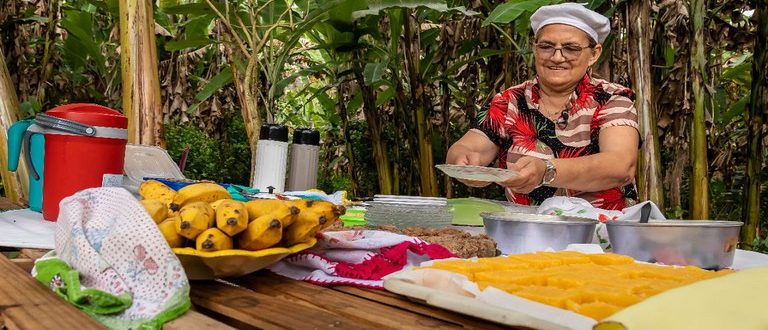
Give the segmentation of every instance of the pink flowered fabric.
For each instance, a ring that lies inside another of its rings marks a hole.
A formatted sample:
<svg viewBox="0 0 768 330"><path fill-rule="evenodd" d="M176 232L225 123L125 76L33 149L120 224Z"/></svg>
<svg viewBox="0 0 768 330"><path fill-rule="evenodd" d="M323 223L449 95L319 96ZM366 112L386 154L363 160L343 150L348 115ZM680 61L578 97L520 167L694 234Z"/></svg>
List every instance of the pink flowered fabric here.
<svg viewBox="0 0 768 330"><path fill-rule="evenodd" d="M80 272L82 285L102 290L117 295L127 292L133 296L133 305L115 318L126 321L123 325L138 324L151 320L164 311L171 309L178 309L189 302L189 284L182 265L167 244L155 224L137 200L123 188L94 188L81 191L61 201L56 231L55 244L58 257Z"/></svg>
<svg viewBox="0 0 768 330"><path fill-rule="evenodd" d="M424 261L454 257L456 256L440 245L428 243L418 238L381 231L369 230L357 230L321 233L317 234L318 244L310 250L297 253L270 267L273 272L291 278L321 285L335 285L340 284L382 289L383 285L382 278L409 265L417 265Z"/></svg>

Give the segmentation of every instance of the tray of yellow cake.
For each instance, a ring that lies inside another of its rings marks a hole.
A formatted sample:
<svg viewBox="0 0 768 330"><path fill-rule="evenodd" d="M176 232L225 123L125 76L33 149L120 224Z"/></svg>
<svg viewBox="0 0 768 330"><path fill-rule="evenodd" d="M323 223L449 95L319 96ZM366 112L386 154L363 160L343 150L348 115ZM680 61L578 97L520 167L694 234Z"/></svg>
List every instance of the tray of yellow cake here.
<svg viewBox="0 0 768 330"><path fill-rule="evenodd" d="M737 272L733 270L710 271L691 266L679 267L635 262L631 257L609 253L588 254L572 251L531 253L480 259L447 259L427 262L391 275L385 279L384 285L387 290L413 298L427 304L497 322L505 325L541 329L591 329L597 325L614 327L605 329L623 329L636 320L625 315L636 315L635 309L644 310L646 304L659 304L669 310L670 306L678 306L680 315L686 315L686 302L691 296L689 287L700 284L705 288L724 286L732 287L748 285L768 294L768 277L752 275L753 281L745 280L741 273L766 272L767 267ZM736 274L743 279L731 280ZM735 287L732 294L739 295ZM718 292L720 298L726 293ZM699 292L696 299L701 300Z"/></svg>

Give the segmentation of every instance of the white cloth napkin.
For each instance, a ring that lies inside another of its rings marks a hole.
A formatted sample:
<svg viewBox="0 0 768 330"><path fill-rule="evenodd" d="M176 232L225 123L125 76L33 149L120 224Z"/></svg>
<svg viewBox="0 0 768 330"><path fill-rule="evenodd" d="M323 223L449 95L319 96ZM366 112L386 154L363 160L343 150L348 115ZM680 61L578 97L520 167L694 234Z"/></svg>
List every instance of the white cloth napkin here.
<svg viewBox="0 0 768 330"><path fill-rule="evenodd" d="M574 197L556 196L544 200L537 209L537 214L580 217L594 219L600 221L596 228L595 235L593 239L593 243L599 244L604 250L609 246L607 230L604 221L610 221L635 220L640 218L641 208L646 204L651 204L652 207L650 215L650 219L659 220L667 220L660 209L651 201L645 201L619 211L615 210L607 210L594 207L587 201L583 199Z"/></svg>
<svg viewBox="0 0 768 330"><path fill-rule="evenodd" d="M418 238L382 231L366 230L327 232L317 234L318 244L310 250L300 252L284 259L268 269L283 276L320 285L334 285L339 284L381 289L383 285L382 277L399 270L408 265L417 265L424 261L452 257L456 256L440 245L428 243Z"/></svg>

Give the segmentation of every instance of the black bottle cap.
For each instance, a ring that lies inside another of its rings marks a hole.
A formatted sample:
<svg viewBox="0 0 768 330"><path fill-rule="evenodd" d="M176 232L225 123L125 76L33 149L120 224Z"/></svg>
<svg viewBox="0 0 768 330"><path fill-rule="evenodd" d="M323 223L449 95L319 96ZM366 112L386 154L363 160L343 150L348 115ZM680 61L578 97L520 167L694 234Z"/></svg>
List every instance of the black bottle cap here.
<svg viewBox="0 0 768 330"><path fill-rule="evenodd" d="M294 130L293 139L293 143L296 144L308 145L312 145L319 146L320 135L319 131L309 128L299 128Z"/></svg>
<svg viewBox="0 0 768 330"><path fill-rule="evenodd" d="M283 125L275 124L264 124L261 128L259 136L259 139L263 140L267 140L287 142L288 140L288 130L287 126Z"/></svg>

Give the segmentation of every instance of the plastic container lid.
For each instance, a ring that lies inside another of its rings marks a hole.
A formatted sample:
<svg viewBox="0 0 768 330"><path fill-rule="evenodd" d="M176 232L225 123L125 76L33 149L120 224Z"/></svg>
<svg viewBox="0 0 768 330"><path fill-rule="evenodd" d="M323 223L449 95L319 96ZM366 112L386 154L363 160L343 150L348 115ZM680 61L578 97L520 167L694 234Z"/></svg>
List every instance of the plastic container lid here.
<svg viewBox="0 0 768 330"><path fill-rule="evenodd" d="M309 145L313 145L318 146L320 139L320 135L319 131L309 128L301 128L294 130L293 139L293 143L296 144Z"/></svg>
<svg viewBox="0 0 768 330"><path fill-rule="evenodd" d="M127 176L123 186L131 192L134 187L137 191L139 183L143 182L146 177L185 179L177 164L172 160L167 151L159 147L155 146L128 144L126 147L124 167L124 172Z"/></svg>
<svg viewBox="0 0 768 330"><path fill-rule="evenodd" d="M288 130L287 126L283 125L275 124L266 124L262 125L259 136L260 140L270 140L275 141L288 142Z"/></svg>
<svg viewBox="0 0 768 330"><path fill-rule="evenodd" d="M57 107L46 112L44 114L70 120L89 125L127 129L127 117L115 110L97 104L75 103Z"/></svg>

